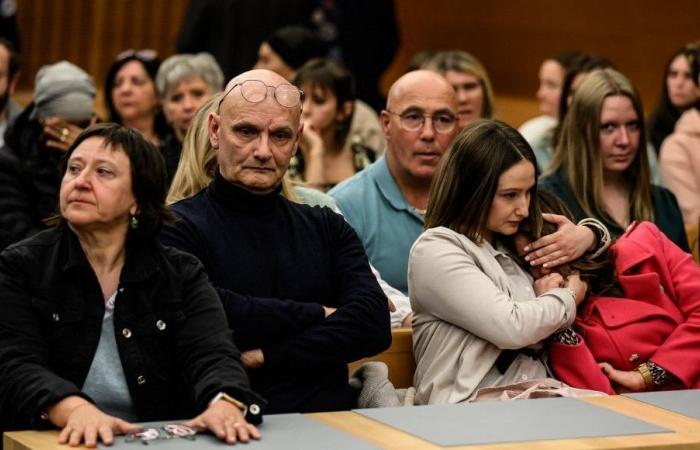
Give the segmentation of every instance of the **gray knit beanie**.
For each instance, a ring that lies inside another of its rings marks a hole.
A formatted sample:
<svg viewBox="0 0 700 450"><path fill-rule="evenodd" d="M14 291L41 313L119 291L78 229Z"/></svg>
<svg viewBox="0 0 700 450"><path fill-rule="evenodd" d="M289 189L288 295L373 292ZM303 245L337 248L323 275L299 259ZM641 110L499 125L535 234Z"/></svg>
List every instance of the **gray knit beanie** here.
<svg viewBox="0 0 700 450"><path fill-rule="evenodd" d="M75 65L66 61L61 61L55 64L42 66L35 77L34 100L35 108L30 117L42 119L55 116L68 120L79 122L92 118L94 108L95 86L92 77Z"/></svg>

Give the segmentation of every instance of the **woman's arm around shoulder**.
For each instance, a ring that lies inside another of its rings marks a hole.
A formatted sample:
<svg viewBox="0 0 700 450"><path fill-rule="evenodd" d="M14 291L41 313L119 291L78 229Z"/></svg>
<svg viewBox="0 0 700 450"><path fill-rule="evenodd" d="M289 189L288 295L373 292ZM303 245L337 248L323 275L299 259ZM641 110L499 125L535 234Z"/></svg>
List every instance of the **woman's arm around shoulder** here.
<svg viewBox="0 0 700 450"><path fill-rule="evenodd" d="M412 248L409 260L409 289L412 306L416 313L426 313L461 328L486 340L501 348L520 348L540 341L561 327L570 324L574 319L576 307L573 297L567 289L554 289L532 301L515 302L510 295L507 277L495 258L483 245L479 246L462 235L446 228L441 227L428 230L421 235Z"/></svg>

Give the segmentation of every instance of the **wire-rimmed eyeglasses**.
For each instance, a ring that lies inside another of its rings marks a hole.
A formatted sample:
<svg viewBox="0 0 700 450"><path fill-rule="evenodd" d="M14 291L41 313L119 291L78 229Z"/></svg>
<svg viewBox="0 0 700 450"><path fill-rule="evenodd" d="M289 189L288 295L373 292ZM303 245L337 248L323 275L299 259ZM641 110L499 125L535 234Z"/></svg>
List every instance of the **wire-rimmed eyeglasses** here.
<svg viewBox="0 0 700 450"><path fill-rule="evenodd" d="M401 127L408 131L417 131L423 128L426 118L430 118L435 131L442 133L448 133L454 130L457 123L457 117L455 114L448 111L438 112L431 114L427 114L419 110L409 110L402 113L398 113L386 110L389 114L399 116Z"/></svg>
<svg viewBox="0 0 700 450"><path fill-rule="evenodd" d="M260 80L247 80L240 83L233 84L225 93L218 103L217 111L220 111L220 106L229 93L233 91L236 87L240 86L241 96L247 101L251 103L259 103L265 100L268 94L268 89L272 88L275 91L273 95L278 104L284 107L291 108L299 105L303 100L304 92L298 88L290 84L281 84L276 86L268 85Z"/></svg>

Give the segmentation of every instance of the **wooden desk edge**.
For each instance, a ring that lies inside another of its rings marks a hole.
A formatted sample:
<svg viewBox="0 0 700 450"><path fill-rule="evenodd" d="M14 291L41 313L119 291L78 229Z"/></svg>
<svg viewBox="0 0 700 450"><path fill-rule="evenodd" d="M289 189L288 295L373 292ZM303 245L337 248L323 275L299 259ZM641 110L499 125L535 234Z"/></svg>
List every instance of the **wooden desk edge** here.
<svg viewBox="0 0 700 450"><path fill-rule="evenodd" d="M45 450L68 449L73 447L63 446L58 443L58 438L59 432L56 430L48 431L17 431L5 432L3 435L4 450Z"/></svg>
<svg viewBox="0 0 700 450"><path fill-rule="evenodd" d="M594 405L647 422L670 429L678 433L693 433L700 432L700 420L695 419L651 404L620 395L615 396L603 397L588 397L579 399Z"/></svg>
<svg viewBox="0 0 700 450"><path fill-rule="evenodd" d="M585 438L534 441L482 445L450 446L450 450L558 450L564 448L571 450L604 450L642 448L647 449L668 449L681 450L700 449L700 421L622 396L592 397L578 399L652 424L667 428L672 431L661 433L593 437ZM443 448L414 436L351 411L309 414L308 416L385 449L424 449L429 450Z"/></svg>

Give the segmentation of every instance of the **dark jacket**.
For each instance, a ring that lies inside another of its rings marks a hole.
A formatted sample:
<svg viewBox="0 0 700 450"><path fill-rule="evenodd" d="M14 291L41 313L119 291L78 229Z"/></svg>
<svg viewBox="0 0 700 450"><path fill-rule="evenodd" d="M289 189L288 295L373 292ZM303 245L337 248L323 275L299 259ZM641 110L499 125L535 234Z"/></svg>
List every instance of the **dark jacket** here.
<svg viewBox="0 0 700 450"><path fill-rule="evenodd" d="M62 152L44 148L41 142L42 128L38 121L28 119L34 108L32 103L9 124L5 136L5 145L0 150L0 250L8 245L30 236L46 228L42 220L57 212L61 176L59 168Z"/></svg>
<svg viewBox="0 0 700 450"><path fill-rule="evenodd" d="M264 195L254 195L226 181L218 172L210 186L195 196L177 203L172 208L181 219L164 227L161 236L162 242L192 253L200 258L219 293L234 333L235 343L242 350L261 348L264 356L263 367L250 371L252 387L269 401L269 413L323 411L349 409L355 404L348 382L347 363L382 351L390 345L391 337L387 300L371 271L362 245L354 231L341 216L326 208L311 207L291 202L275 192ZM338 308L325 319L323 306Z"/></svg>
<svg viewBox="0 0 700 450"><path fill-rule="evenodd" d="M264 406L264 401L251 390L219 300L200 264L193 256L158 244L128 246L115 304L114 323L118 349L136 414L141 421L149 421L190 418L202 412L217 393L223 391L249 405ZM7 428L34 428L42 425L41 413L49 406L68 396L79 395L88 398L79 391L86 378L99 341L104 313L104 298L96 276L88 263L76 236L67 226L45 231L9 247L0 254L0 374L0 402L2 425ZM261 421L261 408L251 407L247 418L253 423Z"/></svg>
<svg viewBox="0 0 700 450"><path fill-rule="evenodd" d="M668 238L686 252L690 252L682 216L676 197L667 189L653 184L651 190L654 213L654 222L660 230L664 232ZM576 200L564 172L560 170L546 177L541 178L538 186L557 195L566 205L574 216L576 221L581 220L587 216ZM610 232L614 239L620 236L626 231L615 222L603 217L595 217L603 222ZM632 215L630 220L640 220Z"/></svg>

